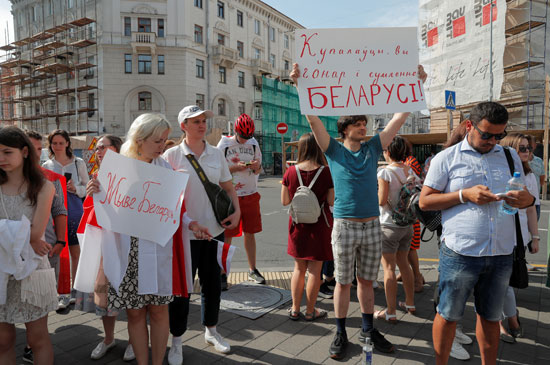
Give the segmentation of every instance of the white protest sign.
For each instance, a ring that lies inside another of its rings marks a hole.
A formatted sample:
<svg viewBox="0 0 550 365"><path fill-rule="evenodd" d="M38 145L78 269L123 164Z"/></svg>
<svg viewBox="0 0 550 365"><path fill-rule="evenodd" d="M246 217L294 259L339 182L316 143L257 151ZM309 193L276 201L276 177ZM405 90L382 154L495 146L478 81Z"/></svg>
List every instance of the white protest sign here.
<svg viewBox="0 0 550 365"><path fill-rule="evenodd" d="M418 78L418 48L416 28L366 28L364 29L299 29L295 31L296 45L296 59L301 71L301 76L298 81L298 90L302 114L333 116L418 111L426 108L422 83Z"/></svg>
<svg viewBox="0 0 550 365"><path fill-rule="evenodd" d="M149 240L165 246L177 229L180 223L180 213L186 185L189 177L187 173L174 171L170 169L123 156L108 150L102 162L98 176L101 188L99 193L94 194L94 204L97 220L99 225L114 232L125 234Z"/></svg>

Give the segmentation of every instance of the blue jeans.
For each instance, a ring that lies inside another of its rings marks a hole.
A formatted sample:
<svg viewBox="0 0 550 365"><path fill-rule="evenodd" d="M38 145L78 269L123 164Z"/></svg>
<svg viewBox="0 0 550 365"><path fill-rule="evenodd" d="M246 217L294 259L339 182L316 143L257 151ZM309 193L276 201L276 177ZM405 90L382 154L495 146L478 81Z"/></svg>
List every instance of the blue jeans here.
<svg viewBox="0 0 550 365"><path fill-rule="evenodd" d="M448 248L442 242L440 251L439 274L440 272L439 287L440 301L436 311L447 321L456 322L462 318L467 300L473 289L475 301L475 310L484 319L490 321L497 321L501 319L505 295L509 286L509 282L512 271L512 255L475 257L461 255Z"/></svg>

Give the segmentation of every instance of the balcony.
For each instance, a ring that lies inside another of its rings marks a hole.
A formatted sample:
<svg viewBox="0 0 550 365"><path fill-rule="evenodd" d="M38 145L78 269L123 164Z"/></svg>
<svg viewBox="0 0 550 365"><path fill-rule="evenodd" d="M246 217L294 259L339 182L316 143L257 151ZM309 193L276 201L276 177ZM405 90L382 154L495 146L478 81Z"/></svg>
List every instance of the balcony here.
<svg viewBox="0 0 550 365"><path fill-rule="evenodd" d="M251 59L251 64L253 71L254 74L271 74L272 72L272 66L269 62L261 60L262 59Z"/></svg>
<svg viewBox="0 0 550 365"><path fill-rule="evenodd" d="M212 47L213 60L215 64L226 67L231 68L237 63L239 59L239 55L237 50L221 45L217 45Z"/></svg>
<svg viewBox="0 0 550 365"><path fill-rule="evenodd" d="M156 52L156 33L152 32L132 32L132 39L131 44L134 53L149 53L155 56Z"/></svg>

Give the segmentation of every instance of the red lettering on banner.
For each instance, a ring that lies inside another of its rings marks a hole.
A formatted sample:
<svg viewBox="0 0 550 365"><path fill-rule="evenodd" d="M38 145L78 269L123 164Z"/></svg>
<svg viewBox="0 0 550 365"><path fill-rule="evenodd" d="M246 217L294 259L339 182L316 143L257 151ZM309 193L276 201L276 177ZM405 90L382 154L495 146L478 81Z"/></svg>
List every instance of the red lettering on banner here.
<svg viewBox="0 0 550 365"><path fill-rule="evenodd" d="M415 88L416 84L409 84L409 86L411 86L413 100L410 101L413 102L417 102L420 100L416 99Z"/></svg>
<svg viewBox="0 0 550 365"><path fill-rule="evenodd" d="M133 204L135 203L136 199L127 195L119 194L119 189L121 184L126 178L122 177L117 182L117 176L109 172L107 177L109 180L107 192L105 198L99 203L104 204L107 202L107 204L112 204L117 207L121 207L125 208L134 209Z"/></svg>
<svg viewBox="0 0 550 365"><path fill-rule="evenodd" d="M304 43L300 56L300 58L302 58L306 47L307 45L309 55L313 57L313 56L317 55L314 53L312 54L309 42L313 36L315 36L319 34L317 33L313 33L309 38L304 34L303 34L300 36L304 38Z"/></svg>
<svg viewBox="0 0 550 365"><path fill-rule="evenodd" d="M390 89L387 88L386 84L383 84L383 86L386 90L387 92L388 90L388 97L386 103L386 104L390 104L389 103L392 93L394 86L394 84L392 84Z"/></svg>
<svg viewBox="0 0 550 365"><path fill-rule="evenodd" d="M161 185L160 183L151 181L146 181L143 185L145 192L143 198L138 207L138 212L141 212L151 214L155 214L160 216L160 221L166 222L170 219L173 219L173 211L167 208L150 202L150 201L147 197L148 192L151 185Z"/></svg>
<svg viewBox="0 0 550 365"><path fill-rule="evenodd" d="M404 98L406 99L404 100L401 99L400 91L401 87L406 86L405 84L399 84L397 88L397 97L400 102L404 104L408 102L408 97Z"/></svg>
<svg viewBox="0 0 550 365"><path fill-rule="evenodd" d="M359 97L359 105L357 106L360 106L361 102L361 98L364 98L368 106L369 104L368 99L365 91L363 85L360 86Z"/></svg>
<svg viewBox="0 0 550 365"><path fill-rule="evenodd" d="M336 106L335 103L335 99L340 97L334 94L334 89L337 88L342 88L342 86L331 86L330 88L331 94L331 98L332 108L344 108L344 106Z"/></svg>
<svg viewBox="0 0 550 365"><path fill-rule="evenodd" d="M349 86L348 92L348 96L346 104L346 108L347 107L349 106L350 98L351 97L353 97L354 104L357 106L358 106L357 99L356 101L355 95L353 91L353 87L351 86Z"/></svg>
<svg viewBox="0 0 550 365"><path fill-rule="evenodd" d="M325 107L327 105L328 101L327 97L323 94L318 92L314 93L312 93L312 90L319 89L324 89L327 87L321 86L323 87L318 87L308 88L308 94L309 98L310 106L312 109L321 109ZM322 106L315 106L313 103L313 96L315 95L319 95L323 98L323 102Z"/></svg>
<svg viewBox="0 0 550 365"><path fill-rule="evenodd" d="M374 96L379 95L381 91L381 89L379 85L375 84L371 84L370 88L371 92L371 105L373 106L375 105L374 100ZM373 88L373 87L377 87L378 89L378 90L375 95Z"/></svg>

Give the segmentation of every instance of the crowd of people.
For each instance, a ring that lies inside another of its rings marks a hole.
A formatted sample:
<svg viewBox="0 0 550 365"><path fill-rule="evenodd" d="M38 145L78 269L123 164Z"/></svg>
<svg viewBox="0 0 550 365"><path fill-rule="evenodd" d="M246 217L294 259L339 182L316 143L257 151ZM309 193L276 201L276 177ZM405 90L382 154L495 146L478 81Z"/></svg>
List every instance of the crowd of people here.
<svg viewBox="0 0 550 365"><path fill-rule="evenodd" d="M499 103L485 102L473 107L469 119L459 125L441 153L434 151L422 167L414 157L411 143L397 134L409 113L396 113L382 132L365 141L368 117L361 115L340 117L337 126L342 143L330 136L318 116L306 115L312 131L299 138L297 162L282 176L281 205L290 207L287 253L295 259L291 283L292 304L288 310L289 320L313 321L328 317L327 311L316 308L317 297L334 298L335 334L329 349L330 358L343 359L349 343L346 327L352 285L356 285L361 314L360 343L371 343L378 352L391 353L396 349L375 327L375 320L397 324L397 309L416 315L415 292L422 291L425 283L419 268L420 222L399 220L395 212L405 183L415 181L422 186L419 202L421 210L441 210L442 224L437 233L441 245L437 310L433 327L433 341L437 363L447 363L449 356L464 359L470 357L461 345L472 341L456 324L462 319L469 294L474 293L477 318L476 334L483 363L495 363L499 340L512 343L523 334L513 288L509 285L516 235L514 217L498 210L503 201L519 211L520 237L531 253L539 251L538 219L540 215L539 189L546 178L532 152L536 141L526 134L505 132L509 114ZM218 243L232 243L232 237L243 236L249 267L248 278L259 285L267 282L257 267L256 235L262 231L258 177L262 169L262 153L254 136L254 121L244 113L235 122L235 136L224 136L216 147L206 142L207 120L213 113L193 105L182 109L177 118L183 135L179 142L169 140L172 124L161 114L145 113L134 120L124 140L109 134L99 138L95 147L96 161L100 166L108 150L138 161L189 174L179 228L165 246L139 237L114 232L97 224L92 197L103 189L95 173L90 178L85 162L74 154L68 132L56 129L47 138L50 160L39 166L43 137L36 132L7 127L0 129L0 226L4 232L23 232L15 237L2 232L0 244L6 252L17 252L13 257L0 258L0 364L15 364L15 323L25 323L27 344L23 359L40 364L52 364L54 355L48 331L48 313L74 303L77 310L96 313L103 322L104 338L89 356L99 360L115 345L114 330L118 313L127 311L129 341L123 358L147 365L151 346L151 363L162 364L171 334L168 364L183 364L182 338L188 324L189 296L196 274L200 282L201 314L205 342L224 355L232 348L217 330L222 290L228 290L227 275L217 262ZM233 211L220 221L205 187L204 177L230 197ZM59 296L63 271L59 256L67 244L70 258L70 272L64 272L74 286ZM386 303L383 309L375 312L374 291L382 265ZM509 169L520 172L527 188L504 194L510 175ZM95 268L83 244L84 239L101 246L101 255ZM296 86L300 78L300 68L295 63L291 75ZM85 280L92 281L93 292L79 290ZM398 281L402 281L404 300L398 300ZM418 78L424 82L427 76L419 65ZM513 166L509 166L506 154L512 155ZM301 309L305 289L306 307Z"/></svg>

